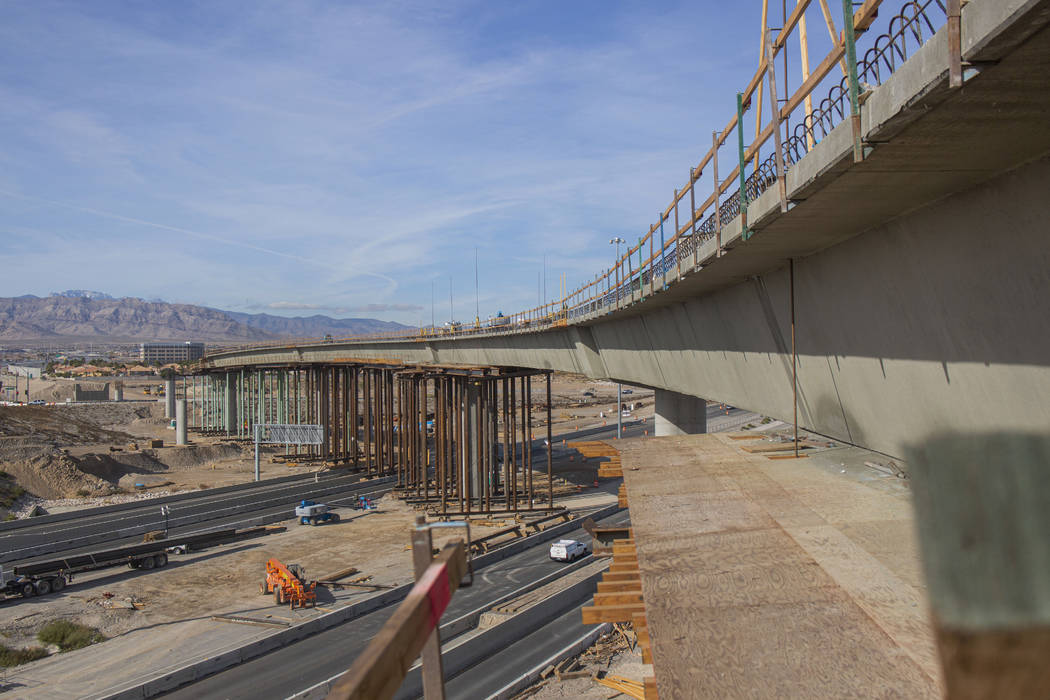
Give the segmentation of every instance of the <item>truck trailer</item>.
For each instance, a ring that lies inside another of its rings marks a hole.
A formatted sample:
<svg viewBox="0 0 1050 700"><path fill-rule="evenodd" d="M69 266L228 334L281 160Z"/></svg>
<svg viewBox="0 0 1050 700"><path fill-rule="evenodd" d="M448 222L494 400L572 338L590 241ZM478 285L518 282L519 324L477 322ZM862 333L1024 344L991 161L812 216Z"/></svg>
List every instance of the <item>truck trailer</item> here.
<svg viewBox="0 0 1050 700"><path fill-rule="evenodd" d="M74 574L95 570L125 565L133 569L149 570L166 566L170 552L184 553L191 547L213 544L237 537L237 530L231 529L194 535L183 536L170 540L162 540L79 554L71 554L60 558L30 562L16 565L8 572L0 565L0 600L9 596L19 596L26 598L62 590L68 583L72 582Z"/></svg>

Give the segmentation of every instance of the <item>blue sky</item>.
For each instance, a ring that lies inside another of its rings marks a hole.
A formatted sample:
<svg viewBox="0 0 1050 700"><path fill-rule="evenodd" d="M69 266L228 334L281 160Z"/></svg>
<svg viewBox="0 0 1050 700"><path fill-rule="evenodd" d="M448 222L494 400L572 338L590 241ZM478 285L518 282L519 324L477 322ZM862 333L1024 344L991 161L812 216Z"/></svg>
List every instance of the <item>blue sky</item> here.
<svg viewBox="0 0 1050 700"><path fill-rule="evenodd" d="M430 322L432 285L436 290L438 324L447 319L450 276L458 320L474 317L474 248L479 252L481 316L531 307L537 300L537 277L547 259L547 297L555 298L563 273L570 287L590 279L613 260L610 236L636 240L663 209L734 110L735 92L743 88L757 65L759 1L655 3L458 1L432 2L65 2L0 0L0 258L3 296L78 288L253 312L368 316L413 324ZM810 18L811 37L825 30L818 14Z"/></svg>

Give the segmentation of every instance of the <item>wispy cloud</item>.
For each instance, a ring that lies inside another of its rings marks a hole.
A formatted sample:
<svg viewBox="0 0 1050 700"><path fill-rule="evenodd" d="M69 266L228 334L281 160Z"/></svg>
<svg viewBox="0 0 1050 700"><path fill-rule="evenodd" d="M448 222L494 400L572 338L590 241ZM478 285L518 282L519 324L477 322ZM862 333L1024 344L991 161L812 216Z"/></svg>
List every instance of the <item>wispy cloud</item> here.
<svg viewBox="0 0 1050 700"><path fill-rule="evenodd" d="M0 114L0 264L7 264L7 293L47 293L50 274L62 274L69 287L98 288L99 270L106 270L110 294L193 299L210 306L275 312L380 313L412 324L430 306L463 319L474 315L474 248L479 253L477 302L483 315L534 304L537 274L548 259L548 291L591 278L613 257L606 241L614 234L629 238L642 234L729 115L732 94L754 69L754 50L707 24L713 7L681 1L637 8L590 1L542 6L458 0L440 3L385 1L172 5L166 3L121 5L44 0L7 7L0 33ZM758 26L756 9L717 5L725 26ZM453 309L448 311L448 278L453 282Z"/></svg>
<svg viewBox="0 0 1050 700"><path fill-rule="evenodd" d="M384 313L394 311L420 311L423 307L415 304L379 303L345 306L328 306L319 304L285 301L278 301L264 304L252 304L250 308L283 311L322 311L339 314L348 313Z"/></svg>

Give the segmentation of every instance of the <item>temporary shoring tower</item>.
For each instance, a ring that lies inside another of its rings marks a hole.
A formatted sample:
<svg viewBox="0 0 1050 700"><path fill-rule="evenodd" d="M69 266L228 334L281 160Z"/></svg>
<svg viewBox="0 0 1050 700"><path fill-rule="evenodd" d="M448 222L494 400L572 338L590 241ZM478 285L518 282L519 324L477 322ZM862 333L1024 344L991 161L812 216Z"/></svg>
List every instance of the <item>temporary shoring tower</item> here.
<svg viewBox="0 0 1050 700"><path fill-rule="evenodd" d="M203 434L250 440L256 423L321 424L325 433L320 445L290 445L279 459L301 463L314 461L363 470L369 476L396 475L399 494L411 502L424 505L438 515L549 510L553 508L551 437L550 372L530 369L444 365L413 365L375 360L271 366L254 365L211 369L184 380L192 429ZM542 389L546 391L546 415L534 420L533 391ZM535 469L546 455L546 494L541 481L537 490ZM544 420L545 433L537 437L534 428Z"/></svg>

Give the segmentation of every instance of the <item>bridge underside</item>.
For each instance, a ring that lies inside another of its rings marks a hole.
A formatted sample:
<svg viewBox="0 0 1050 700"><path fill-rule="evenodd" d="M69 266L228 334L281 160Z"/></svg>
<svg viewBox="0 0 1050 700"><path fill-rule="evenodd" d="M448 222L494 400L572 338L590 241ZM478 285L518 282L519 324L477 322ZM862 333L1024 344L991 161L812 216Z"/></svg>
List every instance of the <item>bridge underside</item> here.
<svg viewBox="0 0 1050 700"><path fill-rule="evenodd" d="M724 233L725 254L714 253L665 289L623 309L543 332L494 334L442 340L380 341L234 351L209 357L209 366L386 358L407 361L515 366L566 371L708 398L790 421L793 415L792 336L797 350L799 426L896 457L937 432L1044 431L1050 419L1050 328L1046 321L1046 299L1050 297L1050 196L1050 92L1044 88L1050 65L1049 2L971 3L964 18L964 56L982 71L955 92L946 88L946 49L940 33L871 96L865 107L865 131L873 152L859 165L850 160L849 123L843 124L788 174L792 210L781 215L773 187L748 208L754 235L744 243L730 224Z"/></svg>

